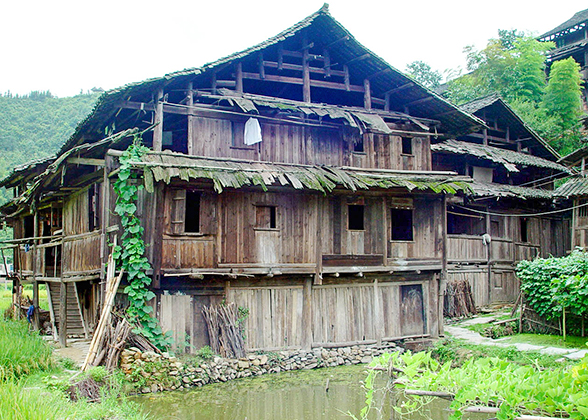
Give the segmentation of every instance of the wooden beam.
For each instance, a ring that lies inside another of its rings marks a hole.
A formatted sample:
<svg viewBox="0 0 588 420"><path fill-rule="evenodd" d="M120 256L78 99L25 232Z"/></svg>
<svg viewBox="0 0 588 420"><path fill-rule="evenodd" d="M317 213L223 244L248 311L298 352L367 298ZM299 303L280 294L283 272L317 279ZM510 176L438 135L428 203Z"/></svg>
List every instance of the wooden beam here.
<svg viewBox="0 0 588 420"><path fill-rule="evenodd" d="M265 79L265 64L262 51L259 54L258 60L259 58L259 71L260 77L262 80Z"/></svg>
<svg viewBox="0 0 588 420"><path fill-rule="evenodd" d="M369 58L372 56L368 53L363 54L354 58L353 58L345 63L347 65L354 62L359 61L361 61Z"/></svg>
<svg viewBox="0 0 588 420"><path fill-rule="evenodd" d="M194 116L189 113L187 120L187 148L189 156L194 154L194 135L193 126ZM188 83L187 96L187 106L192 107L194 104L193 98L194 96L193 86L193 82Z"/></svg>
<svg viewBox="0 0 588 420"><path fill-rule="evenodd" d="M372 106L371 90L370 85L370 80L366 78L365 80L364 78L364 108L369 110Z"/></svg>
<svg viewBox="0 0 588 420"><path fill-rule="evenodd" d="M405 84L387 91L385 94L391 95L398 92L414 86L414 82L410 82Z"/></svg>
<svg viewBox="0 0 588 420"><path fill-rule="evenodd" d="M350 40L350 36L346 35L332 42L325 47L328 48L333 46L339 43L344 42Z"/></svg>
<svg viewBox="0 0 588 420"><path fill-rule="evenodd" d="M67 159L67 162L71 164L85 165L94 166L104 166L104 159L82 158L75 157L71 157Z"/></svg>
<svg viewBox="0 0 588 420"><path fill-rule="evenodd" d="M428 102L434 99L434 97L432 96L427 96L427 97L412 101L406 104L409 107L414 105L423 103Z"/></svg>
<svg viewBox="0 0 588 420"><path fill-rule="evenodd" d="M344 85L340 83L325 81L310 79L310 86L338 90L342 90L361 93L364 93L364 87L356 85ZM299 85L303 84L302 78L291 77L274 75L266 74L265 80L275 82ZM259 74L244 72L243 77L244 79L261 80Z"/></svg>
<svg viewBox="0 0 588 420"><path fill-rule="evenodd" d="M263 61L264 67L271 68L275 68L281 70L283 69L288 70L299 71L303 72L303 66L298 64L286 63L282 63L281 68L279 63L270 61ZM344 72L339 70L333 70L329 68L327 69L325 68L313 67L309 65L309 69L310 73L321 74L327 77L333 75L342 77L346 76Z"/></svg>
<svg viewBox="0 0 588 420"><path fill-rule="evenodd" d="M368 77L366 78L370 80L382 75L388 73L392 71L391 68L386 68L384 69L379 71L368 76Z"/></svg>
<svg viewBox="0 0 588 420"><path fill-rule="evenodd" d="M309 61L309 55L308 48L305 48L303 54L303 71L302 75L303 79L303 101L307 103L311 102L310 80Z"/></svg>
<svg viewBox="0 0 588 420"><path fill-rule="evenodd" d="M243 92L243 76L242 63L238 62L236 66L236 92L241 93Z"/></svg>
<svg viewBox="0 0 588 420"><path fill-rule="evenodd" d="M350 91L351 89L350 79L349 70L347 65L345 65L343 66L344 72L344 76L345 90Z"/></svg>
<svg viewBox="0 0 588 420"><path fill-rule="evenodd" d="M153 134L153 151L157 152L162 151L163 127L163 88L160 88L157 93L156 100L156 104L154 120L155 126Z"/></svg>
<svg viewBox="0 0 588 420"><path fill-rule="evenodd" d="M324 73L326 77L330 77L332 72L331 67L330 55L329 51L326 47L323 51L324 63L324 68L323 66Z"/></svg>
<svg viewBox="0 0 588 420"><path fill-rule="evenodd" d="M62 280L60 284L60 297L59 320L59 341L62 348L65 348L67 345L67 284Z"/></svg>

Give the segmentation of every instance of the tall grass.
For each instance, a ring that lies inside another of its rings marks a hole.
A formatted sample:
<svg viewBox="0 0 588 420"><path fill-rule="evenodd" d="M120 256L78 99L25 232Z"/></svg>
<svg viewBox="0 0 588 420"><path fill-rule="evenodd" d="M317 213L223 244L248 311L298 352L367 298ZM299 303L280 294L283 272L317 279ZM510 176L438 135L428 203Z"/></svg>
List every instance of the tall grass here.
<svg viewBox="0 0 588 420"><path fill-rule="evenodd" d="M47 370L53 367L52 348L35 332L29 331L29 325L24 321L6 320L0 319L0 384L9 380L17 379L35 372Z"/></svg>

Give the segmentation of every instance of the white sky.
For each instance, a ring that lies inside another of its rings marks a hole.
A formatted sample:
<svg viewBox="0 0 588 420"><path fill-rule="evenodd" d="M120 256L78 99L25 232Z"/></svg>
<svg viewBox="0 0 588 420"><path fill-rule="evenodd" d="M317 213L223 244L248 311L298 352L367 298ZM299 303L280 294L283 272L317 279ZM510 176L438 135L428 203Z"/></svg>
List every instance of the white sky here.
<svg viewBox="0 0 588 420"><path fill-rule="evenodd" d="M49 90L57 96L70 96L94 87L108 89L190 67L196 67L263 41L318 10L323 4L321 0L268 1L156 0L101 0L92 2L81 0L5 0L0 2L0 91L24 94L34 90ZM530 31L538 35L555 27L588 6L585 1L575 0L556 1L502 0L481 1L463 0L416 0L412 1L374 0L330 0L330 11L360 42L400 70L415 59L425 61L435 69L442 71L464 65L463 47L472 44L482 49L489 38L497 36L498 29L516 29Z"/></svg>

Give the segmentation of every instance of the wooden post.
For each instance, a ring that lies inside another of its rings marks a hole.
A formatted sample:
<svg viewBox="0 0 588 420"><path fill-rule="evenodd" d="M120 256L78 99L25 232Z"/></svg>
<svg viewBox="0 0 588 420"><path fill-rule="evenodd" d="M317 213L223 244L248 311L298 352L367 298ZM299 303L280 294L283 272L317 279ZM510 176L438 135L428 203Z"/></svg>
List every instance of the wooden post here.
<svg viewBox="0 0 588 420"><path fill-rule="evenodd" d="M323 209L323 205L324 199L320 195L317 199L317 229L316 240L315 244L316 248L315 253L316 263L314 283L316 285L322 285L322 268L323 270L322 261L322 225L325 219Z"/></svg>
<svg viewBox="0 0 588 420"><path fill-rule="evenodd" d="M366 78L365 80L364 78L364 108L369 110L370 108L371 110L371 93L370 80Z"/></svg>
<svg viewBox="0 0 588 420"><path fill-rule="evenodd" d="M390 111L390 93L386 93L385 96L385 106L384 110L386 111Z"/></svg>
<svg viewBox="0 0 588 420"><path fill-rule="evenodd" d="M193 84L191 81L188 85L187 96L187 104L189 108L189 111L187 119L187 149L189 155L194 155L194 131L193 126L194 116L192 113L192 108L194 103L193 98Z"/></svg>
<svg viewBox="0 0 588 420"><path fill-rule="evenodd" d="M39 268L37 263L41 262L41 260L38 256L38 247L37 247L39 234L39 221L38 212L35 208L34 215L34 222L33 235L35 239L33 241L33 250L32 248L33 256L32 266L33 274L32 276L33 280L33 298L34 314L32 320L32 325L35 330L39 330L39 290L38 281L36 280L37 274L37 269L43 267L43 263Z"/></svg>
<svg viewBox="0 0 588 420"><path fill-rule="evenodd" d="M303 291L303 301L302 328L302 348L306 350L310 350L312 346L312 279L309 277L304 280Z"/></svg>
<svg viewBox="0 0 588 420"><path fill-rule="evenodd" d="M386 266L388 265L388 256L389 236L388 216L387 205L387 201L386 197L382 197L382 202L383 236L383 265Z"/></svg>
<svg viewBox="0 0 588 420"><path fill-rule="evenodd" d="M242 63L238 62L236 66L236 91L239 93L243 93L243 78Z"/></svg>
<svg viewBox="0 0 588 420"><path fill-rule="evenodd" d="M308 48L306 44L303 53L303 63L302 61L303 69L303 101L307 103L311 102L310 78L309 59L309 53Z"/></svg>
<svg viewBox="0 0 588 420"><path fill-rule="evenodd" d="M492 302L492 247L491 242L486 244L487 250L487 282L488 304ZM491 232L491 225L490 214L485 215L486 232L489 236Z"/></svg>
<svg viewBox="0 0 588 420"><path fill-rule="evenodd" d="M59 320L59 341L62 348L65 348L67 345L67 285L61 277L60 290L60 297Z"/></svg>
<svg viewBox="0 0 588 420"><path fill-rule="evenodd" d="M379 284L378 283L378 279L375 279L373 285L374 301L373 318L374 328L378 345L381 345L384 334L384 325L382 317L383 313L383 309L381 304Z"/></svg>
<svg viewBox="0 0 588 420"><path fill-rule="evenodd" d="M153 136L153 150L158 152L162 151L163 131L163 88L160 88L157 93L156 100L156 106L154 122L156 125L154 129Z"/></svg>
<svg viewBox="0 0 588 420"><path fill-rule="evenodd" d="M159 182L154 189L155 199L155 212L152 219L154 223L154 227L151 240L153 276L152 287L158 290L161 286L161 266L163 241L164 219L164 206L165 192L163 183Z"/></svg>
<svg viewBox="0 0 588 420"><path fill-rule="evenodd" d="M443 315L444 297L446 292L447 278L447 240L447 199L446 195L443 195L442 202L442 242L442 270L439 281L438 317L439 335L443 335L444 331Z"/></svg>

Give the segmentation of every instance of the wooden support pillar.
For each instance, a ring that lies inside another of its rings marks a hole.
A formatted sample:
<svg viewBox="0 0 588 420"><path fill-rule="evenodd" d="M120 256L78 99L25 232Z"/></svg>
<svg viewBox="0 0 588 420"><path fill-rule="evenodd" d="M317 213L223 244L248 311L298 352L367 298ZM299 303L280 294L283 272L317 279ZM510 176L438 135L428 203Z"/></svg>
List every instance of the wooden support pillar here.
<svg viewBox="0 0 588 420"><path fill-rule="evenodd" d="M263 53L259 53L259 59L258 57L259 63L259 72L260 78L261 80L265 79L265 69L264 58Z"/></svg>
<svg viewBox="0 0 588 420"><path fill-rule="evenodd" d="M346 89L346 91L350 91L350 79L349 70L347 65L343 65L344 77L344 81Z"/></svg>
<svg viewBox="0 0 588 420"><path fill-rule="evenodd" d="M312 346L312 279L309 277L304 280L303 291L302 328L302 348L306 350L310 350Z"/></svg>
<svg viewBox="0 0 588 420"><path fill-rule="evenodd" d="M324 219L325 221L323 207L324 203L324 199L321 195L317 199L317 208L318 212L317 217L317 229L315 245L316 246L315 255L316 263L314 283L316 285L322 285L322 272L323 268L322 261L322 226Z"/></svg>
<svg viewBox="0 0 588 420"><path fill-rule="evenodd" d="M310 78L309 59L309 54L308 47L305 46L303 53L303 63L302 61L303 69L303 101L307 103L311 102Z"/></svg>
<svg viewBox="0 0 588 420"><path fill-rule="evenodd" d="M371 94L370 80L366 78L365 80L364 78L364 108L369 110L372 107Z"/></svg>
<svg viewBox="0 0 588 420"><path fill-rule="evenodd" d="M40 270L43 266L40 256L38 254L38 248L39 226L39 219L38 212L35 205L34 218L33 216L34 222L33 235L34 237L32 250L33 254L32 269L33 273L32 277L33 281L33 298L34 314L32 320L32 325L35 330L39 330L39 314L38 316L39 308L39 287L37 279L38 275L37 271Z"/></svg>
<svg viewBox="0 0 588 420"><path fill-rule="evenodd" d="M330 55L329 50L325 48L323 51L324 63L323 67L325 71L325 77L330 79L331 75L331 66Z"/></svg>
<svg viewBox="0 0 588 420"><path fill-rule="evenodd" d="M383 251L383 265L386 266L388 265L388 255L389 237L388 214L387 201L386 197L382 197L382 213L383 235L382 237L383 241L382 247Z"/></svg>
<svg viewBox="0 0 588 420"><path fill-rule="evenodd" d="M153 272L152 287L155 289L160 289L161 285L161 267L164 224L164 192L165 192L163 183L159 182L154 189L155 199L155 204L151 218L154 223L154 227L150 243L152 250L152 262Z"/></svg>
<svg viewBox="0 0 588 420"><path fill-rule="evenodd" d="M390 111L390 93L386 93L385 96L385 105L384 110L386 111Z"/></svg>
<svg viewBox="0 0 588 420"><path fill-rule="evenodd" d="M487 250L487 283L488 303L492 303L492 247L491 243L486 244ZM485 215L486 232L489 236L491 232L491 223L490 214Z"/></svg>
<svg viewBox="0 0 588 420"><path fill-rule="evenodd" d="M242 64L243 63L239 62L236 65L236 91L239 93L243 93L243 75Z"/></svg>
<svg viewBox="0 0 588 420"><path fill-rule="evenodd" d="M444 297L446 293L446 288L448 279L447 268L448 263L447 260L447 196L443 194L441 210L442 209L441 221L442 231L442 239L441 243L442 249L442 269L438 284L439 289L438 300L438 320L439 318L438 327L439 335L443 335L444 331L443 315Z"/></svg>
<svg viewBox="0 0 588 420"><path fill-rule="evenodd" d="M59 320L59 342L62 348L65 348L67 345L67 286L62 277L60 285L60 297Z"/></svg>
<svg viewBox="0 0 588 420"><path fill-rule="evenodd" d="M375 279L373 285L373 299L374 304L373 313L373 318L374 328L376 335L377 344L381 345L385 332L383 318L383 308L382 303L380 297L380 290L378 280L379 279Z"/></svg>
<svg viewBox="0 0 588 420"><path fill-rule="evenodd" d="M194 115L190 112L187 118L187 145L188 155L194 155L194 131L193 127ZM187 104L190 111L192 108L194 103L193 96L194 95L193 88L193 84L191 81L188 85L187 94ZM216 81L216 77L214 80Z"/></svg>
<svg viewBox="0 0 588 420"><path fill-rule="evenodd" d="M163 88L158 90L156 100L156 106L154 122L156 125L154 129L153 136L153 151L162 151L163 131Z"/></svg>
<svg viewBox="0 0 588 420"><path fill-rule="evenodd" d="M211 91L213 95L216 95L217 93L217 75L216 71L213 71L212 76L211 87Z"/></svg>

